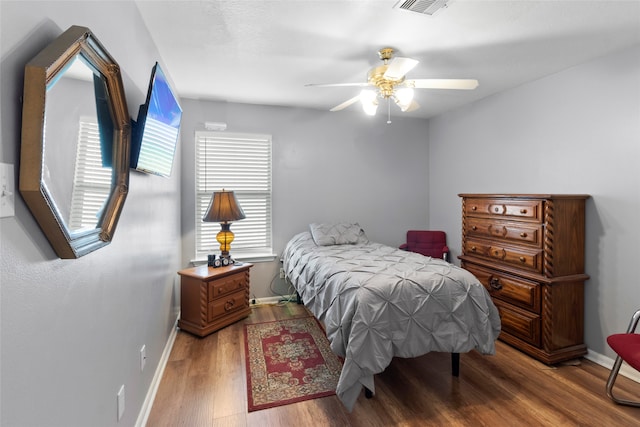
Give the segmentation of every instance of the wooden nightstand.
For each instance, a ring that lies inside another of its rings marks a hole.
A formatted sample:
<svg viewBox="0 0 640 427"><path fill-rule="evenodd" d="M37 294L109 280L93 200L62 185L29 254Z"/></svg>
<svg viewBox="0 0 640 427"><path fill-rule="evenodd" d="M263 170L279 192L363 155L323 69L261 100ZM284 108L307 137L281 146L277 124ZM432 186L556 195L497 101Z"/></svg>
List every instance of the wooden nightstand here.
<svg viewBox="0 0 640 427"><path fill-rule="evenodd" d="M254 265L247 263L217 268L209 267L205 265L182 270L177 273L181 276L181 314L177 325L182 329L202 337L207 335L241 319L247 317L251 312L249 304L250 268Z"/></svg>

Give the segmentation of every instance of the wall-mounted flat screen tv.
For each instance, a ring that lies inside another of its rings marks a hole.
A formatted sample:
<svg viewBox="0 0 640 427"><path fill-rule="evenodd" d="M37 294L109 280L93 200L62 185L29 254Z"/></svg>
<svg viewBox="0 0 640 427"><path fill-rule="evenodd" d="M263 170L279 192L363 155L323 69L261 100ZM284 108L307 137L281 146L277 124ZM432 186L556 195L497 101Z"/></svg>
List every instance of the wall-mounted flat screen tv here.
<svg viewBox="0 0 640 427"><path fill-rule="evenodd" d="M165 177L169 177L171 174L176 147L178 141L182 112L178 99L169 84L159 64L156 62L152 70L146 102L140 106L137 122L133 123L131 161L131 168L140 171Z"/></svg>

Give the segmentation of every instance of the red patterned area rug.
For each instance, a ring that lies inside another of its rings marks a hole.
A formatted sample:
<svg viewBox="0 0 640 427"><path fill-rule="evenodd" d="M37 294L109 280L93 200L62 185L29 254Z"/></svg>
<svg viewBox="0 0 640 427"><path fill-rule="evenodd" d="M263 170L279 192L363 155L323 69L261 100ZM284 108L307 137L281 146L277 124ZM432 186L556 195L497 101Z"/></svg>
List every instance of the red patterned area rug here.
<svg viewBox="0 0 640 427"><path fill-rule="evenodd" d="M245 324L244 329L247 379L248 407L249 412L326 396L334 395L342 367L342 362L332 351L323 329L314 317L303 317L272 322Z"/></svg>

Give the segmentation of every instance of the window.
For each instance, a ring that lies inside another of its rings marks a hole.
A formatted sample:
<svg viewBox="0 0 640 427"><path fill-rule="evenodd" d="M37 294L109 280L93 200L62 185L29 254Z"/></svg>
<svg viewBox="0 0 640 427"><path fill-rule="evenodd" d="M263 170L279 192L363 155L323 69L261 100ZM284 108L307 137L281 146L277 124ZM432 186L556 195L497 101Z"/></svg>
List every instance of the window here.
<svg viewBox="0 0 640 427"><path fill-rule="evenodd" d="M231 245L231 255L235 258L256 258L264 256L273 256L272 243L271 195L272 191L271 163L272 159L272 141L270 135L211 132L196 132L195 172L196 200L195 214L196 234L196 259L205 259L207 254L219 253L219 245L215 238L220 229L220 224L202 221L214 191L225 190L234 191L237 199L246 215L245 219L232 223L231 228L236 237Z"/></svg>
<svg viewBox="0 0 640 427"><path fill-rule="evenodd" d="M112 178L112 167L103 167L98 123L96 117L80 117L75 167L72 194L70 217L68 226L70 230L92 229L96 227L105 205L105 201L110 194Z"/></svg>

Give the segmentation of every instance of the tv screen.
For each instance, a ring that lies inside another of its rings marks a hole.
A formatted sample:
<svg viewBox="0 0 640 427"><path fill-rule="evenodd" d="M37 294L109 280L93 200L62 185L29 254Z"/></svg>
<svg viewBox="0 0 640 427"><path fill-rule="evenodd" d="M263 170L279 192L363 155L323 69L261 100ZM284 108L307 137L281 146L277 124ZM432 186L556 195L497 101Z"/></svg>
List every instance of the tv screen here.
<svg viewBox="0 0 640 427"><path fill-rule="evenodd" d="M161 68L157 61L152 70L146 102L140 106L137 123L133 124L133 136L131 158L131 167L142 172L168 177L171 175L173 160L178 139L182 113L182 109Z"/></svg>

